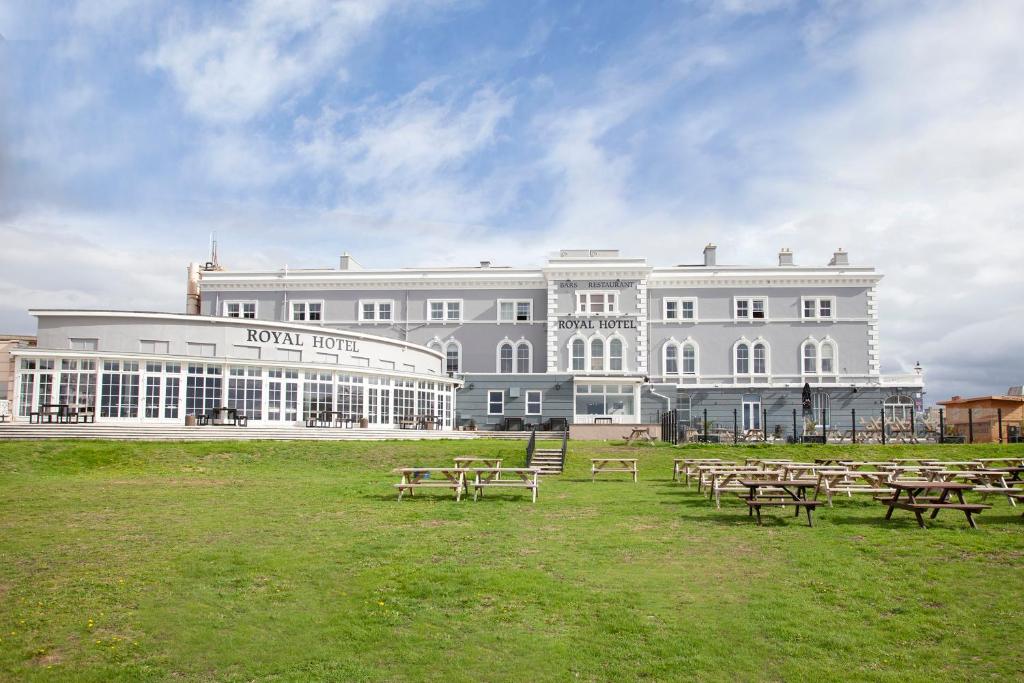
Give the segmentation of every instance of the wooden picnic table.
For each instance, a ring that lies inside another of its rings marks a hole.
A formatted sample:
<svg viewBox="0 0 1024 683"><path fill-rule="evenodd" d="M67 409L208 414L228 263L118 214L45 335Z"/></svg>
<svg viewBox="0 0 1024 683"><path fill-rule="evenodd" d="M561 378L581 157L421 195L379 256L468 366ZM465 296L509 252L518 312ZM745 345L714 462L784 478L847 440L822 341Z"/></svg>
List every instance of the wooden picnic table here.
<svg viewBox="0 0 1024 683"><path fill-rule="evenodd" d="M648 427L633 427L629 436L626 440L626 445L632 445L633 443L641 440L647 443L653 443L657 440L652 436Z"/></svg>
<svg viewBox="0 0 1024 683"><path fill-rule="evenodd" d="M592 482L596 480L596 474L603 473L623 472L631 474L633 482L636 483L638 479L638 474L637 459L625 458L592 458Z"/></svg>
<svg viewBox="0 0 1024 683"><path fill-rule="evenodd" d="M503 458L499 457L465 456L453 457L454 463L456 467L465 468L479 467L488 468L500 468Z"/></svg>
<svg viewBox="0 0 1024 683"><path fill-rule="evenodd" d="M474 477L471 485L474 490L474 502L483 494L483 489L491 487L520 488L530 490L532 497L532 502L536 503L539 487L540 468L533 467L525 468L515 468L485 467L472 469ZM502 474L506 475L505 479L500 478Z"/></svg>
<svg viewBox="0 0 1024 683"><path fill-rule="evenodd" d="M680 474L684 475L685 484L689 486L689 477L695 470L691 467L695 465L721 463L725 461L715 458L691 458L687 459L681 458L677 458L673 460L673 481L679 481Z"/></svg>
<svg viewBox="0 0 1024 683"><path fill-rule="evenodd" d="M813 527L813 511L822 501L808 500L806 494L808 488L817 486L817 480L799 479L743 479L739 483L748 489L748 494L745 501L748 506L748 515L756 512L758 525L761 525L761 506L794 506L796 517L803 508L806 512L809 526Z"/></svg>
<svg viewBox="0 0 1024 683"><path fill-rule="evenodd" d="M878 499L884 504L888 505L888 510L884 519L889 520L894 510L898 508L914 512L920 528L926 528L922 513L931 509L930 519L934 519L942 509L956 509L964 513L971 528L977 528L972 515L992 507L990 505L965 503L963 492L974 490L975 486L969 483L951 482L925 482L891 481L888 485L896 491L892 497ZM958 503L947 502L951 492L956 495ZM939 496L929 495L930 490L939 492ZM906 492L906 500L900 500L901 495Z"/></svg>
<svg viewBox="0 0 1024 683"><path fill-rule="evenodd" d="M455 467L410 467L406 468L399 468L393 471L401 474L401 481L394 486L398 489L399 502L406 491L412 496L417 488L446 488L454 490L456 501L460 501L465 484L466 469ZM434 474L441 474L444 479L431 479Z"/></svg>
<svg viewBox="0 0 1024 683"><path fill-rule="evenodd" d="M1013 467L1009 467L987 468L991 471L1001 472L1010 475L1008 481L1016 482L1021 480L1024 473L1024 467L1020 466Z"/></svg>

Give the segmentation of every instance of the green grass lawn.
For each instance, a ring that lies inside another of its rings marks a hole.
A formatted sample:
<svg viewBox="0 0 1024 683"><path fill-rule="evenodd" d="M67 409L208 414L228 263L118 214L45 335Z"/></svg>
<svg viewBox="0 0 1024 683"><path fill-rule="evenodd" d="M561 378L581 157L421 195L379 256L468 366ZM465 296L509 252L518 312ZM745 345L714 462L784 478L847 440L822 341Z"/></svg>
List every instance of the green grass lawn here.
<svg viewBox="0 0 1024 683"><path fill-rule="evenodd" d="M884 523L884 509L866 495L818 510L813 528L783 512L768 512L760 529L732 495L719 511L695 490L671 482L672 457L765 455L806 459L842 452L865 458L934 456L955 459L1022 453L1021 446L762 447L626 448L606 443L571 442L566 474L545 480L535 506L520 492L493 492L476 504L436 491L395 502L393 466L449 464L453 455L504 454L508 466L524 464L524 442L471 442L282 443L0 442L0 680L450 681L816 680L1020 680L1024 660L1024 518L1002 498L979 517L979 530L969 530L962 515L945 512L925 531L904 511ZM629 452L640 458L640 482L589 480L589 458Z"/></svg>

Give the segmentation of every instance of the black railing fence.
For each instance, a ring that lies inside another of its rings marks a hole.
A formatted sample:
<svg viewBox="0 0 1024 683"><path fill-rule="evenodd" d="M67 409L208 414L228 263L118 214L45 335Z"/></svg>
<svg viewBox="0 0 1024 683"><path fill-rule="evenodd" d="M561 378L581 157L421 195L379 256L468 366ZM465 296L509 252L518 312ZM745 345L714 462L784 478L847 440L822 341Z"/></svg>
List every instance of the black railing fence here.
<svg viewBox="0 0 1024 683"><path fill-rule="evenodd" d="M822 409L818 411L792 409L774 413L763 407L759 416L755 408L743 413L736 409L725 419L720 411L715 414L716 420L709 420L707 408L695 413L690 410L672 410L659 413L662 441L673 444L692 442L705 443L745 443L775 441L794 443L871 443L876 444L905 443L974 443L979 442L1024 443L1024 422L1004 420L1002 409L963 409L950 416L945 409L930 411L922 418L913 407L903 411L881 408L866 417L855 409L844 411Z"/></svg>

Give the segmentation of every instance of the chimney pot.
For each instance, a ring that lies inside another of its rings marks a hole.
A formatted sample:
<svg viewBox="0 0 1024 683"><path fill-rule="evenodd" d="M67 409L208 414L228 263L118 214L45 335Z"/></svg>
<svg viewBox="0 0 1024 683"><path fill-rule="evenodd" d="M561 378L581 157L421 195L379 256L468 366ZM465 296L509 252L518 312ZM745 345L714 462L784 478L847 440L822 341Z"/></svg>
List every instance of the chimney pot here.
<svg viewBox="0 0 1024 683"><path fill-rule="evenodd" d="M717 265L716 251L717 249L716 245L710 243L705 246L703 251L704 257L704 266L713 266Z"/></svg>

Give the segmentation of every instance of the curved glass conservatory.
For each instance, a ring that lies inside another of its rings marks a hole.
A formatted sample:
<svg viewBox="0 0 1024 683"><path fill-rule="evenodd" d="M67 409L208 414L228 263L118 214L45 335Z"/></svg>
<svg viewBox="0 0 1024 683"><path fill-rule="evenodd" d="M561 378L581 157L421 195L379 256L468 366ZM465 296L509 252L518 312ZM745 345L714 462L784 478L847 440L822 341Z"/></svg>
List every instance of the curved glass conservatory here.
<svg viewBox="0 0 1024 683"><path fill-rule="evenodd" d="M17 418L26 419L50 408L89 412L99 421L183 422L187 416L202 416L224 407L255 425L281 426L297 424L329 414L338 420L387 429L427 415L441 427L451 429L455 408L455 390L459 383L444 371L444 357L438 351L400 340L299 324L175 314L104 311L35 310L38 321L38 347L12 351L16 358L14 407Z"/></svg>

